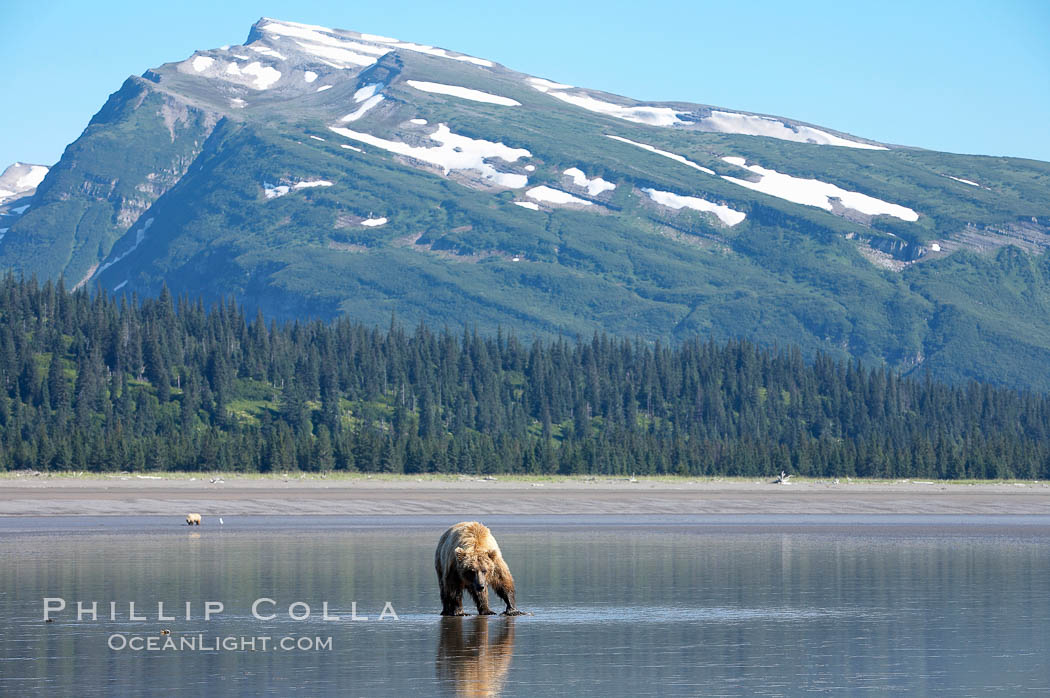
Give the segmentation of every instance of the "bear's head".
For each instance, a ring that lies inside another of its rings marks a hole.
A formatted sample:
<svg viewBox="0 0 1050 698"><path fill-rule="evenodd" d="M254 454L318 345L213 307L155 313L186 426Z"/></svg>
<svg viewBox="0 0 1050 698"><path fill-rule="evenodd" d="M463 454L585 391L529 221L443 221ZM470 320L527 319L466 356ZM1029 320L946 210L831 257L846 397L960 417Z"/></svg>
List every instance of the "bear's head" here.
<svg viewBox="0 0 1050 698"><path fill-rule="evenodd" d="M494 550L479 552L474 552L457 547L455 551L461 576L467 584L479 593L485 590L491 575L495 569L498 552Z"/></svg>

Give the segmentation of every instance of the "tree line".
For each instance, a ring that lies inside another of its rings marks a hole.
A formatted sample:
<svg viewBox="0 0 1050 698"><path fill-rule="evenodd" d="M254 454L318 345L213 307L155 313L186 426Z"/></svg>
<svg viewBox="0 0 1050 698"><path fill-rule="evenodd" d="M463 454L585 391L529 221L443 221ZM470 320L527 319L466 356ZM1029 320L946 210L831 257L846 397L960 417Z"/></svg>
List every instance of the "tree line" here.
<svg viewBox="0 0 1050 698"><path fill-rule="evenodd" d="M67 291L60 282L40 284L7 276L0 283L0 469L54 471L349 471L394 473L547 474L762 476L782 472L821 477L1050 478L1050 399L1045 395L982 384L949 385L818 355L808 362L796 348L762 348L743 340L720 344L697 338L672 346L596 334L591 340L543 339L526 341L505 330L489 336L419 326L409 331L393 320L386 330L350 321L270 323L227 301L211 306L163 291L158 298L141 300Z"/></svg>

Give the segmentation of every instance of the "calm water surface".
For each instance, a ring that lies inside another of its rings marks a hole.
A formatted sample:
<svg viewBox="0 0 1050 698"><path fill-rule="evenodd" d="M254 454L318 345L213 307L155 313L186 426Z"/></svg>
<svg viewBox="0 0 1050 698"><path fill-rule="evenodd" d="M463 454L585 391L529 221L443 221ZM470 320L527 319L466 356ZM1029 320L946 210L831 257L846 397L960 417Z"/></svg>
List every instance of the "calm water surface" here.
<svg viewBox="0 0 1050 698"><path fill-rule="evenodd" d="M452 520L446 517L303 518L229 517L192 529L160 517L0 519L0 695L213 694L468 695L790 695L817 693L1012 695L1050 692L1050 517L738 517L487 517L517 580L519 606L532 617L441 619L432 556L437 537ZM222 638L271 637L269 648L154 650L111 649L132 638L201 642L210 649ZM321 649L282 650L271 645L285 638L323 643ZM69 606L43 623L43 597L64 598ZM98 602L99 620L76 620L76 601ZM311 606L308 620L292 620L287 607L297 601ZM278 614L265 622L251 616L253 601L273 598L259 612ZM223 612L204 621L204 602L223 602ZM129 600L147 620L129 620ZM157 602L177 620L157 620ZM378 618L388 601L398 617ZM341 621L322 620L322 603ZM116 602L116 620L110 620L110 602Z"/></svg>

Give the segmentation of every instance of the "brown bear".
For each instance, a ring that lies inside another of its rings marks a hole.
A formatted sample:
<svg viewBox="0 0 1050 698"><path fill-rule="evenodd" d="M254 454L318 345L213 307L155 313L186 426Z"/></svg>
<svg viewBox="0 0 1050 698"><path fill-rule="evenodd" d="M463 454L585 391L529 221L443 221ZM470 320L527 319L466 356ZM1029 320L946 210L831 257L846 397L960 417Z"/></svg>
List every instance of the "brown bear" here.
<svg viewBox="0 0 1050 698"><path fill-rule="evenodd" d="M465 588L474 600L479 615L496 615L489 607L488 592L489 587L507 604L503 615L514 616L525 614L515 608L514 582L496 541L487 527L478 522L462 522L452 526L444 532L439 540L435 555L435 566L439 581L443 616L463 616L462 593Z"/></svg>
<svg viewBox="0 0 1050 698"><path fill-rule="evenodd" d="M202 518L199 513L189 513L186 518L187 525L195 525L200 526Z"/></svg>

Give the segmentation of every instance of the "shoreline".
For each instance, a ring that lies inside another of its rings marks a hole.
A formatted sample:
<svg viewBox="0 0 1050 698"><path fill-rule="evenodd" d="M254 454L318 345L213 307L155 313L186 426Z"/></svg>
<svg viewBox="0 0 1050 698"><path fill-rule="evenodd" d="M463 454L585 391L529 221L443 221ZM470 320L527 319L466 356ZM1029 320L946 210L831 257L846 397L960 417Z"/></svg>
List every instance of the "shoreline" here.
<svg viewBox="0 0 1050 698"><path fill-rule="evenodd" d="M594 476L534 476L338 475L296 474L269 476L224 473L106 474L14 474L0 475L0 517L43 516L180 515L193 511L208 515L366 515L563 515L586 514L640 515L771 514L971 514L1050 515L1050 484L1044 481L974 482L911 480L802 479L779 485L761 478L625 478Z"/></svg>

